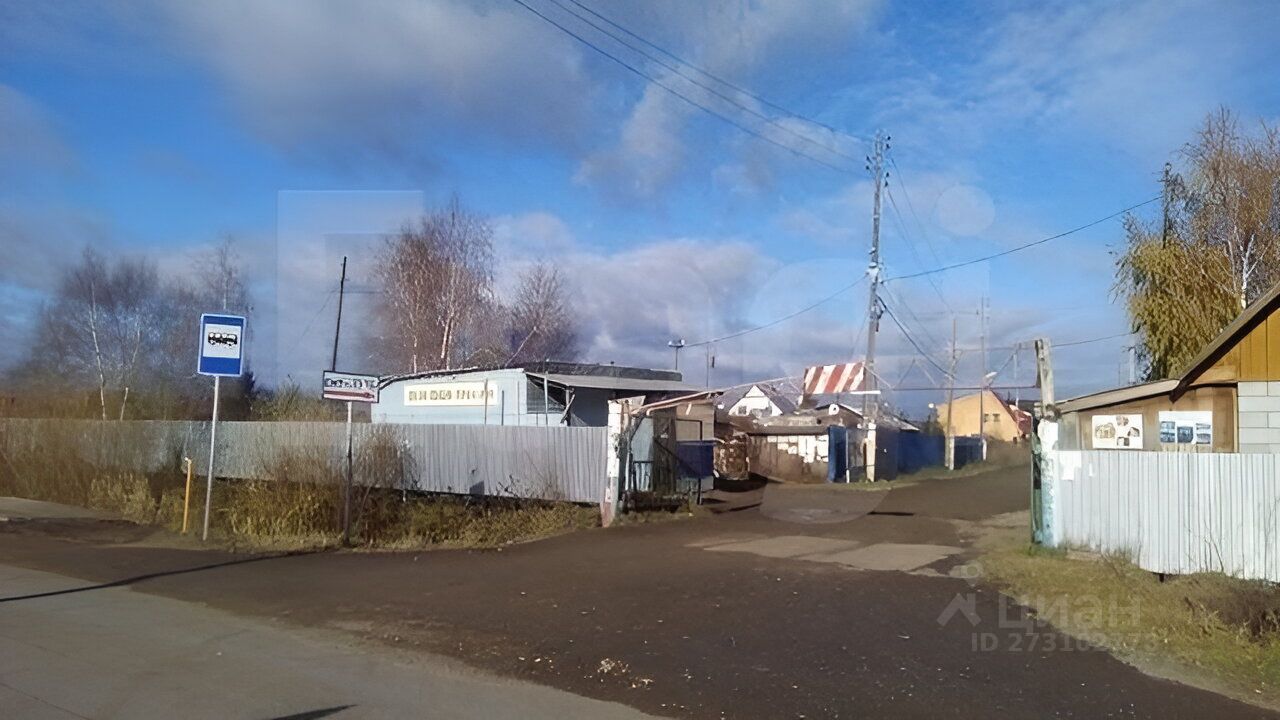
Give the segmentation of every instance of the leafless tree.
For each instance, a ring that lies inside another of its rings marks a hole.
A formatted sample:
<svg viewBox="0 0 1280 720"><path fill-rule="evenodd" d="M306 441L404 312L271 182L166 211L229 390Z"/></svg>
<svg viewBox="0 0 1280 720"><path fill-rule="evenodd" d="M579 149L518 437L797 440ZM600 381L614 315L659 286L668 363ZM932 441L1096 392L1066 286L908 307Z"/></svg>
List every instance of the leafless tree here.
<svg viewBox="0 0 1280 720"><path fill-rule="evenodd" d="M202 290L202 299L210 304L208 310L219 309L225 312L246 312L249 305L249 296L244 277L243 265L234 238L230 236L224 236L219 244L199 258L196 264L197 279Z"/></svg>
<svg viewBox="0 0 1280 720"><path fill-rule="evenodd" d="M1214 250L1209 259L1224 263L1240 309L1271 287L1280 274L1280 128L1261 123L1258 134L1242 135L1237 118L1228 110L1222 109L1207 118L1196 139L1182 151L1193 170L1188 177L1173 184L1180 207L1171 214L1174 228Z"/></svg>
<svg viewBox="0 0 1280 720"><path fill-rule="evenodd" d="M515 364L548 359L575 360L579 351L578 317L571 303L566 279L559 269L547 263L538 263L523 273L510 310L507 336L509 356L508 363Z"/></svg>
<svg viewBox="0 0 1280 720"><path fill-rule="evenodd" d="M66 269L54 299L41 312L29 367L72 384L91 378L97 390L101 419L108 419L108 395L120 398L118 411L110 414L124 418L131 388L153 375L149 366L157 355L156 351L172 331L175 316L164 285L153 265L142 259L122 259L112 263L92 249L86 249L77 264Z"/></svg>
<svg viewBox="0 0 1280 720"><path fill-rule="evenodd" d="M477 351L483 323L492 320L483 313L493 304L492 275L492 229L486 219L463 208L456 197L449 205L406 226L386 243L375 274L382 288L378 317L384 348L390 362L413 371L449 368L466 361Z"/></svg>

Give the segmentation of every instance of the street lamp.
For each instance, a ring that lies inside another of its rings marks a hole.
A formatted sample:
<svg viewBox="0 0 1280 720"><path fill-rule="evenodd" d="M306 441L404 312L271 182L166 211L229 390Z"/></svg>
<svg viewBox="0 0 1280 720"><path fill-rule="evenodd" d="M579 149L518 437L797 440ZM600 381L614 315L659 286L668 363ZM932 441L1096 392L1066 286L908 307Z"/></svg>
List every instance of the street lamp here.
<svg viewBox="0 0 1280 720"><path fill-rule="evenodd" d="M674 356L675 370L679 371L679 350L687 345L682 338L680 339L675 339L668 342L667 345L674 350Z"/></svg>

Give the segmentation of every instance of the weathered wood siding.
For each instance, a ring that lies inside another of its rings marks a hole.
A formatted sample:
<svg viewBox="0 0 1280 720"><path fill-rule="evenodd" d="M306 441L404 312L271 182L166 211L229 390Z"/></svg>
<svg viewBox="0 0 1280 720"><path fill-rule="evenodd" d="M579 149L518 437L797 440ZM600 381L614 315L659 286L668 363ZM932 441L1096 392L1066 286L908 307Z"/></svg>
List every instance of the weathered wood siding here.
<svg viewBox="0 0 1280 720"><path fill-rule="evenodd" d="M1062 442L1063 449L1092 450L1092 417L1096 415L1139 414L1143 416L1143 451L1196 452L1233 452L1237 450L1237 429L1236 388L1228 386L1211 386L1191 389L1174 403L1166 395L1066 414ZM1213 411L1213 443L1209 446L1180 446L1165 449L1159 442L1159 411Z"/></svg>
<svg viewBox="0 0 1280 720"><path fill-rule="evenodd" d="M1280 380L1280 314L1272 314L1243 338L1216 363L1192 383L1234 381L1257 381Z"/></svg>

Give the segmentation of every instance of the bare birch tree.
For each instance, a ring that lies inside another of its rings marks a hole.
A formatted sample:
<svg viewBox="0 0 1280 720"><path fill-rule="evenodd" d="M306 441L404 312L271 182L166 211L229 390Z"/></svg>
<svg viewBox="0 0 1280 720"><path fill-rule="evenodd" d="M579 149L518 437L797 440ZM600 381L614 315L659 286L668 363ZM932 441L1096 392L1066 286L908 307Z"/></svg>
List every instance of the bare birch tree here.
<svg viewBox="0 0 1280 720"><path fill-rule="evenodd" d="M1236 117L1225 109L1209 115L1194 141L1180 153L1187 165L1185 175L1171 174L1166 178L1163 216L1159 222L1145 222L1132 216L1125 219L1127 247L1117 258L1116 295L1124 297L1151 379L1179 373L1195 354L1244 308L1280 280L1280 132L1263 122L1255 135L1242 134Z"/></svg>
<svg viewBox="0 0 1280 720"><path fill-rule="evenodd" d="M484 313L492 304L492 229L486 219L463 208L456 197L449 205L407 226L387 241L375 273L382 290L378 318L385 354L399 368L414 371L450 368L468 360L475 351L482 323L494 321Z"/></svg>
<svg viewBox="0 0 1280 720"><path fill-rule="evenodd" d="M195 270L203 298L209 304L209 309L219 309L225 312L247 312L249 304L248 292L244 276L243 266L234 237L224 236L218 244L198 259Z"/></svg>
<svg viewBox="0 0 1280 720"><path fill-rule="evenodd" d="M139 382L156 379L148 366L157 355L156 350L172 330L175 315L154 266L144 260L126 259L111 263L93 249L85 249L78 263L65 270L55 297L42 311L28 367L32 372L57 379L62 385L72 387L90 377L96 387L101 419L125 417L130 392ZM113 413L108 411L109 397L119 397L119 405Z"/></svg>
<svg viewBox="0 0 1280 720"><path fill-rule="evenodd" d="M566 279L559 269L547 263L538 263L523 273L510 309L507 336L509 356L508 364L517 364L548 359L571 361L578 357L578 317L572 306Z"/></svg>

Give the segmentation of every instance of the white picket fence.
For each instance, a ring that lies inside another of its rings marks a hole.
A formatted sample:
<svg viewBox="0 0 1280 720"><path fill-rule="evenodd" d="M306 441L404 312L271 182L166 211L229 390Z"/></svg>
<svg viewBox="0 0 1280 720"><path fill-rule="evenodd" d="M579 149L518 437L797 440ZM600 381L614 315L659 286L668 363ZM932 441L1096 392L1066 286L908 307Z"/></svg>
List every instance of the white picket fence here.
<svg viewBox="0 0 1280 720"><path fill-rule="evenodd" d="M357 423L353 433L355 481L362 484L387 485L387 454L393 455L399 476L395 482L420 491L519 497L598 503L604 498L607 479L608 437L605 427L558 427ZM81 460L100 467L147 472L170 470L178 473L181 457L191 457L202 475L208 462L209 423L192 421L124 421L0 419L0 454L52 448L54 452L73 451ZM333 468L341 468L345 457L345 423L336 422L219 422L216 475L242 479L270 477L273 464L290 454L321 458ZM377 453L381 461L366 460Z"/></svg>
<svg viewBox="0 0 1280 720"><path fill-rule="evenodd" d="M1280 454L1209 454L1107 451L1049 450L1043 488L1049 545L1127 554L1141 567L1149 571L1174 574L1220 572L1237 577L1280 582Z"/></svg>

